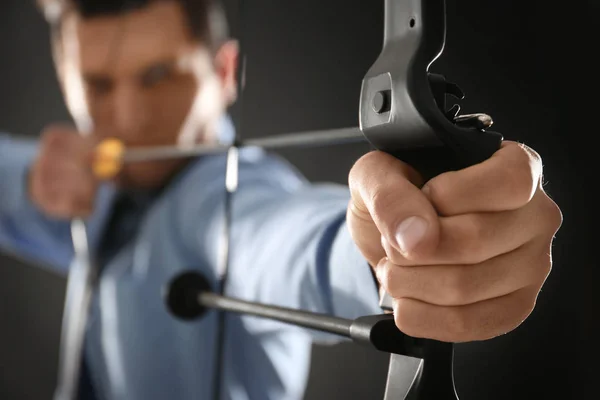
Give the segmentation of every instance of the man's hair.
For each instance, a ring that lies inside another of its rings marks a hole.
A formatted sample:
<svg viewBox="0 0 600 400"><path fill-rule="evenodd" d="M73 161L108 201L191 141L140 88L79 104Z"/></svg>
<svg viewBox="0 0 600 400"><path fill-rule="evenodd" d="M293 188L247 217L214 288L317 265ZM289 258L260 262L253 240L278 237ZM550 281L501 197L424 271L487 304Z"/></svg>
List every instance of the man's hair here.
<svg viewBox="0 0 600 400"><path fill-rule="evenodd" d="M75 12L83 18L90 18L107 15L116 15L147 6L152 2L161 1L175 1L181 4L186 14L188 25L194 38L208 45L213 51L219 48L229 37L229 31L226 13L221 0L36 0L40 9L55 32L60 30L59 28L65 16L70 12Z"/></svg>

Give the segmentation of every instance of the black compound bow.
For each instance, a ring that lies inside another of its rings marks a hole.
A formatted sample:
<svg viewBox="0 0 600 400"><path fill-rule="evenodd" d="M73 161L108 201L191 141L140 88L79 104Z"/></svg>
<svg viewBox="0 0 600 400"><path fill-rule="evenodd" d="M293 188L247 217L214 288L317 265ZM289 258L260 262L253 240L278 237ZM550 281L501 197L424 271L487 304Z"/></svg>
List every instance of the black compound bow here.
<svg viewBox="0 0 600 400"><path fill-rule="evenodd" d="M391 154L413 166L427 180L443 172L461 169L486 160L499 149L503 139L499 133L489 131L492 121L487 114L459 115L460 106L454 104L449 110L446 105L447 94L462 99L464 95L457 85L446 81L443 75L429 73L429 66L443 53L446 31L446 17L445 0L385 0L384 42L381 53L363 79L359 107L359 127L325 131L283 135L243 141L238 137L232 145L198 146L191 148L154 148L128 151L123 157L123 162L227 152L224 254L219 273L219 287L213 288L205 277L194 271L183 273L168 283L165 289L165 301L170 312L177 317L186 320L201 318L208 309L221 310L219 329L224 329L223 311L258 316L342 336L391 355L384 400L458 400L453 378L453 344L407 336L396 327L391 310L391 299L385 294L381 299L382 314L361 317L354 320L246 301L225 296L229 257L229 228L231 223L230 200L237 187L238 149L245 146L259 146L265 149L333 145L367 140L375 149ZM72 227L77 262L70 272L66 299L71 308L65 310L61 346L59 378L55 400L72 400L75 395L88 310L96 280L96 270L89 257L84 221L74 221ZM220 379L215 384L215 400L220 399ZM244 83L245 63L240 70L239 85ZM218 350L217 373L221 370L222 355Z"/></svg>
<svg viewBox="0 0 600 400"><path fill-rule="evenodd" d="M447 81L443 75L429 73L429 66L443 53L446 31L445 0L385 0L384 44L381 53L364 78L360 98L359 121L359 133L377 149L389 153L413 166L427 180L443 172L465 168L487 159L501 147L502 135L488 130L493 122L487 114L459 115L460 106L456 105L446 109L446 95L452 95L460 99L465 96L457 85ZM219 293L214 292L205 277L195 272L187 272L174 279L167 290L166 301L171 312L179 318L188 319L200 318L208 308L268 318L339 335L391 354L384 400L454 400L458 398L455 388L453 373L453 344L426 339L413 338L399 331L391 313L391 298L385 294L379 303L385 313L349 320L320 314L244 301L224 296L221 283ZM246 145L258 145L266 148L299 146L332 145L357 139L356 129L344 129L308 134L287 135L244 142L238 140L229 150L227 200L238 185L228 177L237 176L237 148Z"/></svg>

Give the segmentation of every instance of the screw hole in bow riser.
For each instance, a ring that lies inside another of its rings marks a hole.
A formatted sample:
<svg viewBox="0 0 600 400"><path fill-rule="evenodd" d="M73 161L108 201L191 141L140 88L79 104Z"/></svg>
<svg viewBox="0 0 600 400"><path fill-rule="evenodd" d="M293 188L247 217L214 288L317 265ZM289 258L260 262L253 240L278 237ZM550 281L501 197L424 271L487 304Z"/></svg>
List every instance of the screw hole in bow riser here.
<svg viewBox="0 0 600 400"><path fill-rule="evenodd" d="M409 24L410 27L413 28L415 26L416 22L415 18L411 18Z"/></svg>

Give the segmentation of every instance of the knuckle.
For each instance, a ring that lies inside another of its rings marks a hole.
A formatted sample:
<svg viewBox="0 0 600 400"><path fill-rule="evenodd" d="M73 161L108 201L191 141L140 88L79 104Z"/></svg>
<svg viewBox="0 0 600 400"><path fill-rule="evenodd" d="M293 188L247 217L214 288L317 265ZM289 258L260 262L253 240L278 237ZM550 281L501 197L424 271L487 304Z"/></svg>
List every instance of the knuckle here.
<svg viewBox="0 0 600 400"><path fill-rule="evenodd" d="M42 131L41 136L42 150L53 152L59 150L61 150L67 147L72 143L79 138L79 137L73 129L65 126L57 125L51 125Z"/></svg>
<svg viewBox="0 0 600 400"><path fill-rule="evenodd" d="M429 197L435 204L447 197L450 192L453 185L455 173L454 171L448 171L430 180L426 185L429 191Z"/></svg>
<svg viewBox="0 0 600 400"><path fill-rule="evenodd" d="M532 286L523 289L519 292L515 292L510 296L514 299L494 312L488 314L481 318L482 334L487 338L492 338L512 331L520 326L532 313L536 305L538 290Z"/></svg>
<svg viewBox="0 0 600 400"><path fill-rule="evenodd" d="M387 263L383 266L379 268L378 274L381 284L388 293L393 297L396 293L396 289L393 284L394 280L394 274L392 268L389 267Z"/></svg>
<svg viewBox="0 0 600 400"><path fill-rule="evenodd" d="M383 281L382 285L391 296L398 299L411 294L414 290L414 279L404 272L408 268L388 262L384 270L382 270L382 277Z"/></svg>
<svg viewBox="0 0 600 400"><path fill-rule="evenodd" d="M523 157L527 159L527 161L532 168L537 169L541 169L543 165L543 161L541 155L536 151L532 148L522 143L520 143L518 147L523 154Z"/></svg>
<svg viewBox="0 0 600 400"><path fill-rule="evenodd" d="M520 296L519 300L516 304L514 308L510 318L506 321L507 327L509 331L515 329L529 317L536 307L538 290L533 289L524 291L524 295Z"/></svg>
<svg viewBox="0 0 600 400"><path fill-rule="evenodd" d="M64 132L56 129L51 128L46 130L42 133L42 142L45 148L54 148L62 146L66 140L66 136Z"/></svg>
<svg viewBox="0 0 600 400"><path fill-rule="evenodd" d="M514 197L515 202L519 204L525 204L530 201L536 191L542 168L542 161L540 155L532 149L523 144L514 147L515 151L515 156L511 163L507 163L506 168L507 168L505 176L507 176L506 185Z"/></svg>
<svg viewBox="0 0 600 400"><path fill-rule="evenodd" d="M485 226L480 220L476 214L471 214L467 215L464 215L464 221L456 231L457 237L456 243L461 244L454 247L457 253L457 257L465 263L471 263L475 264L485 261L487 258L485 243L489 233Z"/></svg>
<svg viewBox="0 0 600 400"><path fill-rule="evenodd" d="M538 228L539 236L551 240L563 224L563 213L559 206L540 188L536 194L534 201L535 201L535 212L539 221Z"/></svg>
<svg viewBox="0 0 600 400"><path fill-rule="evenodd" d="M503 188L507 193L515 206L521 206L529 202L535 192L536 187L534 174L529 164L525 165L519 162L516 162L511 164L506 165L503 174L504 179Z"/></svg>
<svg viewBox="0 0 600 400"><path fill-rule="evenodd" d="M375 183L373 187L370 197L370 202L372 206L372 213L374 218L378 219L382 219L389 214L390 205L395 201L397 194L389 190L385 190L385 185L379 183Z"/></svg>
<svg viewBox="0 0 600 400"><path fill-rule="evenodd" d="M560 208L548 195L544 194L544 208L543 213L545 217L544 219L548 222L549 227L548 228L553 236L561 227L564 219L563 214Z"/></svg>
<svg viewBox="0 0 600 400"><path fill-rule="evenodd" d="M462 305L470 303L472 290L472 286L469 279L467 278L465 272L464 274L461 269L452 271L446 278L444 281L443 292L444 301L446 305Z"/></svg>
<svg viewBox="0 0 600 400"><path fill-rule="evenodd" d="M363 171L370 168L370 165L377 162L381 156L378 151L372 151L365 154L358 159L353 165L350 170L349 175L349 182L351 186L356 186L361 179L363 175Z"/></svg>
<svg viewBox="0 0 600 400"><path fill-rule="evenodd" d="M370 151L360 157L355 164L355 167L362 168L366 165L368 165L379 161L381 157L381 153L377 151Z"/></svg>

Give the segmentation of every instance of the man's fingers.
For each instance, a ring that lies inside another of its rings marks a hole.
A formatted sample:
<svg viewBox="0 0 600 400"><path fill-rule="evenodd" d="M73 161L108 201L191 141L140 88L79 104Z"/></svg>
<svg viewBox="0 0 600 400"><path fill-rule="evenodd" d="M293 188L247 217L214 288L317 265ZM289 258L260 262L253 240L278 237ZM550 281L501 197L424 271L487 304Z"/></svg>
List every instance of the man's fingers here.
<svg viewBox="0 0 600 400"><path fill-rule="evenodd" d="M524 207L517 210L491 213L483 213L465 214L439 218L440 233L437 249L417 259L409 259L388 247L387 255L394 264L407 266L412 265L436 265L477 264L505 253L508 253L538 238L545 240L551 239L560 226L562 219L555 204L549 201L547 196L543 191L538 191L532 200Z"/></svg>
<svg viewBox="0 0 600 400"><path fill-rule="evenodd" d="M45 199L40 206L44 211L56 217L62 218L83 217L89 215L93 209L93 204L96 192L97 182L91 170L80 165L75 161L67 156L60 158L60 162L56 161L58 156L55 152L53 156L42 155L40 159L41 164L37 167L38 171L32 175L32 193L37 199ZM47 162L45 157L49 157Z"/></svg>
<svg viewBox="0 0 600 400"><path fill-rule="evenodd" d="M433 178L425 185L423 189L440 214L445 216L476 212L488 212L510 210L522 207L529 202L540 185L542 173L542 159L536 152L525 145L509 141L504 141L500 149L489 159L479 164L457 171L446 172Z"/></svg>
<svg viewBox="0 0 600 400"><path fill-rule="evenodd" d="M381 243L381 235L398 251L408 258L420 253L427 253L437 246L439 228L438 217L434 208L418 187L421 183L421 179L414 169L390 155L379 151L374 151L362 157L353 167L350 173L349 182L352 198L347 214L353 237L361 249L370 249L367 256L370 262L378 262L380 257L375 260L371 258L375 253L383 254ZM381 234L374 234L374 225Z"/></svg>
<svg viewBox="0 0 600 400"><path fill-rule="evenodd" d="M42 147L46 153L50 153L55 156L59 154L64 155L65 159L81 165L89 164L89 159L93 149L93 142L85 138L81 137L79 133L73 128L62 124L56 124L48 127L42 132L41 137ZM73 140L73 136L78 139Z"/></svg>
<svg viewBox="0 0 600 400"><path fill-rule="evenodd" d="M535 307L538 291L538 286L524 288L507 295L473 304L462 306L441 306L429 304L418 300L405 298L393 301L393 306L395 321L398 328L409 336L456 343L490 339L513 330L519 326L530 314Z"/></svg>
<svg viewBox="0 0 600 400"><path fill-rule="evenodd" d="M376 267L377 277L381 285L392 297L397 299L408 298L440 306L459 306L471 304L498 297L504 296L527 286L535 284L539 286L544 282L550 272L551 266L551 258L546 247L538 242L526 245L511 253L499 256L477 265L435 265L414 267L396 265L384 258Z"/></svg>
<svg viewBox="0 0 600 400"><path fill-rule="evenodd" d="M44 193L47 200L45 204L45 211L51 213L53 216L62 218L85 217L89 215L93 210L96 191L96 186L90 181L75 179L74 181L66 182L59 182L50 188ZM63 194L68 191L69 197Z"/></svg>

